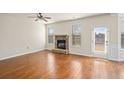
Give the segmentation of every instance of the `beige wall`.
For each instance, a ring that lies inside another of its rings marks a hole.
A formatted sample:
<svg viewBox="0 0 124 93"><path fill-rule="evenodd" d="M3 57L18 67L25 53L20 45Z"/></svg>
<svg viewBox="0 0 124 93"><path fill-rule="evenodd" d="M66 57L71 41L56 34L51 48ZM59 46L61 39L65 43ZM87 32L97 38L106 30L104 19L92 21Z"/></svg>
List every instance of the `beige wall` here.
<svg viewBox="0 0 124 93"><path fill-rule="evenodd" d="M34 51L35 51L39 50L44 49L45 43L45 29L43 24L38 22L35 22L31 19L27 18L27 15L24 15L23 17L19 14L15 15L17 14L0 14L0 59L2 59L18 55L31 52ZM21 15L23 15L22 13Z"/></svg>
<svg viewBox="0 0 124 93"><path fill-rule="evenodd" d="M70 53L85 55L92 55L92 45L91 47L92 41L92 31L95 25L96 26L106 26L108 28L109 36L109 45L108 52L107 56L111 59L117 59L118 57L118 49L117 51L118 47L118 17L117 15L105 14L103 15L102 15L91 17L86 18L77 20L61 22L54 23L52 24L48 24L47 27L52 27L55 31L55 35L64 34L68 34L70 39L69 40L70 44L69 44ZM72 28L72 24L74 24L75 23L80 23L81 27L82 42L80 43L82 44L81 47L73 47L71 43L72 42L71 38ZM50 49L54 48L54 45L52 45L46 44L46 48Z"/></svg>

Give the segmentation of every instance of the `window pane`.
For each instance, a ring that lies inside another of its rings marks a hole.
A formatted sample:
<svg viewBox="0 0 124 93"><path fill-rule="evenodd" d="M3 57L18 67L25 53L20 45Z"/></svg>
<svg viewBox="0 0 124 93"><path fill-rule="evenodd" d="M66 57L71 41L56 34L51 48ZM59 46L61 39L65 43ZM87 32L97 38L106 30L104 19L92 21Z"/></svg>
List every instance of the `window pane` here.
<svg viewBox="0 0 124 93"><path fill-rule="evenodd" d="M105 34L104 33L96 32L95 33L95 50L98 51L104 51L105 47L104 49L105 43Z"/></svg>
<svg viewBox="0 0 124 93"><path fill-rule="evenodd" d="M48 36L48 43L53 43L53 36Z"/></svg>
<svg viewBox="0 0 124 93"><path fill-rule="evenodd" d="M53 35L54 32L52 28L48 28L48 35Z"/></svg>
<svg viewBox="0 0 124 93"><path fill-rule="evenodd" d="M123 48L124 50L124 21L122 21L121 24L121 48Z"/></svg>
<svg viewBox="0 0 124 93"><path fill-rule="evenodd" d="M75 46L77 45L81 45L81 34L80 36L81 32L80 34L80 28L79 24L75 24L77 25L73 25L72 28L72 45L76 45Z"/></svg>
<svg viewBox="0 0 124 93"><path fill-rule="evenodd" d="M121 48L124 48L124 33L121 33Z"/></svg>
<svg viewBox="0 0 124 93"><path fill-rule="evenodd" d="M54 39L53 33L54 35L54 30L52 28L48 28L48 43L51 43L49 44L53 43Z"/></svg>
<svg viewBox="0 0 124 93"><path fill-rule="evenodd" d="M73 32L72 33L76 35L80 35L80 26L78 25L74 25L72 26Z"/></svg>

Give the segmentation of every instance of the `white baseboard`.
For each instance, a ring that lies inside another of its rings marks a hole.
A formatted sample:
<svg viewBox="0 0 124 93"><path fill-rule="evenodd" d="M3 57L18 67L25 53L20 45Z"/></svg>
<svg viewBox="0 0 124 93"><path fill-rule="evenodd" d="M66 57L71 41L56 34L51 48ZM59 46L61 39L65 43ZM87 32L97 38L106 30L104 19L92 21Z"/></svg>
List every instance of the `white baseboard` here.
<svg viewBox="0 0 124 93"><path fill-rule="evenodd" d="M124 59L119 59L117 61L119 62L123 62L124 60Z"/></svg>
<svg viewBox="0 0 124 93"><path fill-rule="evenodd" d="M83 56L94 57L91 55L83 54L79 53L69 52L69 54L78 55Z"/></svg>
<svg viewBox="0 0 124 93"><path fill-rule="evenodd" d="M87 55L89 54L84 54L71 52L69 53L71 54L83 56L92 57L105 58L106 60L106 57L102 57L91 54Z"/></svg>
<svg viewBox="0 0 124 93"><path fill-rule="evenodd" d="M45 50L50 50L51 51L53 49L45 48Z"/></svg>
<svg viewBox="0 0 124 93"><path fill-rule="evenodd" d="M107 58L108 60L120 62L120 60L119 59L111 58Z"/></svg>
<svg viewBox="0 0 124 93"><path fill-rule="evenodd" d="M124 61L124 59L117 59L104 57L99 57L97 58L101 58L114 61L120 62ZM84 54L78 53L76 53L70 52L70 54L78 55L83 56L92 57L96 57L98 56Z"/></svg>
<svg viewBox="0 0 124 93"><path fill-rule="evenodd" d="M45 50L46 49L41 49L37 50L34 50L29 52L23 53L21 53L14 55L2 58L0 58L0 61L7 59L8 59L20 56L27 54L33 53Z"/></svg>

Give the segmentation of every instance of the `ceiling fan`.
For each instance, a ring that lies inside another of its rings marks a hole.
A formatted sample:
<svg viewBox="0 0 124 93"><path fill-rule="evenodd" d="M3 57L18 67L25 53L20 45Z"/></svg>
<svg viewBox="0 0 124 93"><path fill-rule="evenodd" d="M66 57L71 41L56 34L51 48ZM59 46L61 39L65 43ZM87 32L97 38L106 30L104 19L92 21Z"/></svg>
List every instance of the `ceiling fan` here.
<svg viewBox="0 0 124 93"><path fill-rule="evenodd" d="M38 14L35 15L37 16L29 16L29 18L35 18L35 21L42 20L46 22L48 22L47 18L48 19L51 19L51 17L43 16L43 14L42 13L38 13Z"/></svg>

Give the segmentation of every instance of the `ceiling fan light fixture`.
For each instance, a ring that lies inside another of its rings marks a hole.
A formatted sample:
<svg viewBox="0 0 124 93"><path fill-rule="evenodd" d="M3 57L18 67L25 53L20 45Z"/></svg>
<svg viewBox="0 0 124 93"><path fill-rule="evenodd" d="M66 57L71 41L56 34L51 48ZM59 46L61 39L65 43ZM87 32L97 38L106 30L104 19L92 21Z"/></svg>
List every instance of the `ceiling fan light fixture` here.
<svg viewBox="0 0 124 93"><path fill-rule="evenodd" d="M44 21L47 22L49 21L46 19L51 19L51 17L43 16L42 13L37 13L36 16L28 17L29 18L36 18L35 21L38 21L39 19Z"/></svg>

